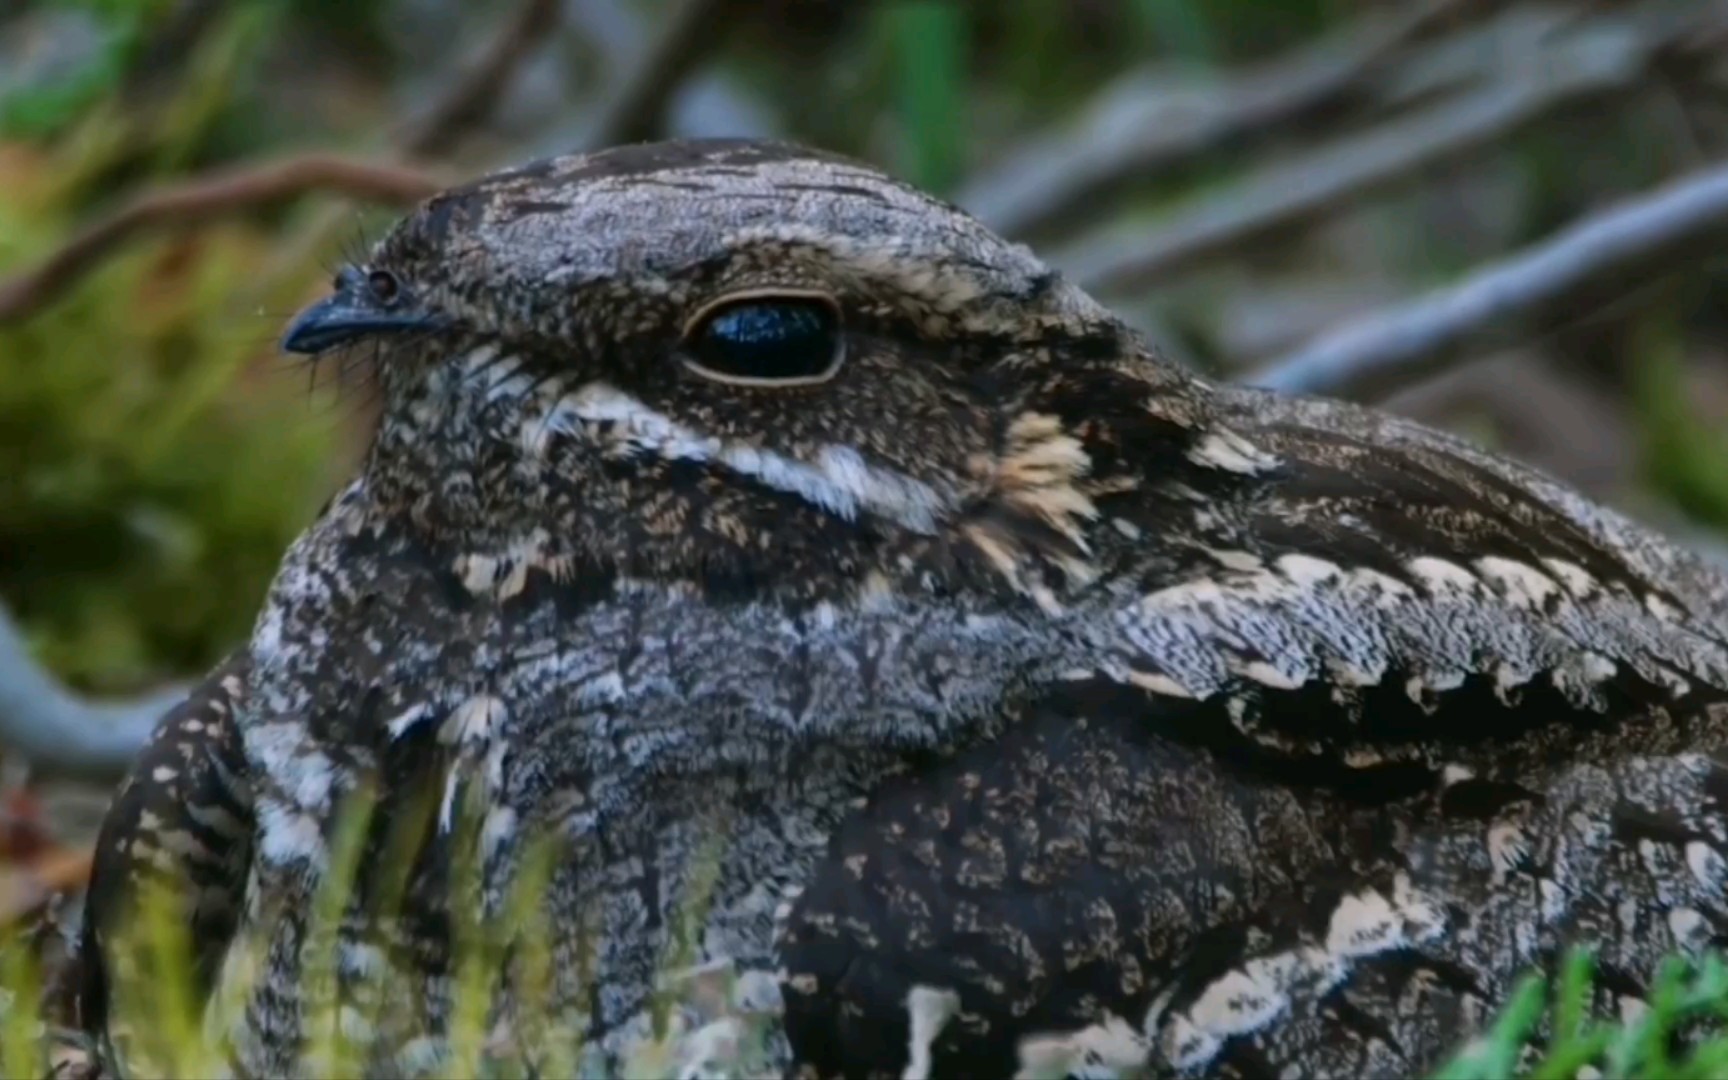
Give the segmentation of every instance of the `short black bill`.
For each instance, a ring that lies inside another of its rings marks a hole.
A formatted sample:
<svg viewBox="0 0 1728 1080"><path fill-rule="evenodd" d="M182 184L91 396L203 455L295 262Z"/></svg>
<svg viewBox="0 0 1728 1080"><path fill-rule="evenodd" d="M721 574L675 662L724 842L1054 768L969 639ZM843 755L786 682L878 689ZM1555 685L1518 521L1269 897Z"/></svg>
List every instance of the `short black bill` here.
<svg viewBox="0 0 1728 1080"><path fill-rule="evenodd" d="M335 293L313 304L294 318L280 340L283 351L304 354L318 354L368 336L438 328L447 323L444 317L421 309L398 293L382 300L369 285L367 277L354 270L347 270L337 277Z"/></svg>

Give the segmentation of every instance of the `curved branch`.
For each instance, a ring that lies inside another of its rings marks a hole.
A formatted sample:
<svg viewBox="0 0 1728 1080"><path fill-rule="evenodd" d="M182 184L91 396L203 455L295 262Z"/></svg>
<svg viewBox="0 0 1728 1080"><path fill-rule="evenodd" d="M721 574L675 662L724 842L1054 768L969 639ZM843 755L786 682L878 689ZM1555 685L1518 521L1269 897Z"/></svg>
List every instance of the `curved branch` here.
<svg viewBox="0 0 1728 1080"><path fill-rule="evenodd" d="M400 166L360 162L326 154L312 154L200 177L187 182L136 196L111 213L82 228L39 265L0 281L0 325L24 318L65 291L119 245L140 231L160 227L206 223L212 216L246 210L317 191L336 191L364 200L400 205L416 202L437 190L439 184L425 172Z"/></svg>
<svg viewBox="0 0 1728 1080"><path fill-rule="evenodd" d="M1696 174L1577 223L1552 238L1469 275L1462 282L1404 305L1371 315L1265 366L1246 381L1280 391L1369 398L1391 387L1415 381L1456 356L1479 334L1563 312L1575 313L1594 291L1641 279L1685 260L1715 255L1728 241L1728 165Z"/></svg>
<svg viewBox="0 0 1728 1080"><path fill-rule="evenodd" d="M39 769L53 773L106 779L122 774L149 737L159 718L188 692L183 685L120 703L93 703L82 700L51 677L35 662L9 613L0 606L0 746L18 752Z"/></svg>
<svg viewBox="0 0 1728 1080"><path fill-rule="evenodd" d="M1436 162L1457 158L1509 137L1561 109L1637 85L1666 51L1681 47L1701 29L1723 22L1725 6L1654 4L1580 29L1525 59L1501 81L1224 184L1174 209L1168 220L1148 229L1132 230L1114 226L1057 253L1053 261L1090 290L1135 289L1204 261L1244 250L1277 231L1294 228L1334 212L1372 192L1408 179Z"/></svg>
<svg viewBox="0 0 1728 1080"><path fill-rule="evenodd" d="M196 177L178 185L139 195L81 230L38 266L0 281L0 325L22 319L61 294L123 242L146 228L200 223L213 215L240 211L318 191L336 192L364 201L403 206L429 196L442 186L433 176L410 164L367 163L335 155L318 153ZM400 136L398 153L413 161L439 154L492 110L515 73L556 24L559 13L558 0L524 0L483 50L477 62L445 91L424 117Z"/></svg>

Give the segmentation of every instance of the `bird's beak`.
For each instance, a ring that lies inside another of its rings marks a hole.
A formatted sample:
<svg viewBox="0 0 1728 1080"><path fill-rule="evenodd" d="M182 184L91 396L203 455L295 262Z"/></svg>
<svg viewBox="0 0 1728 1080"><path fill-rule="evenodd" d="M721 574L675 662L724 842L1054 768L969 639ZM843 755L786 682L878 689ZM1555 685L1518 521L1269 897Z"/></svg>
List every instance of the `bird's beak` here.
<svg viewBox="0 0 1728 1080"><path fill-rule="evenodd" d="M305 309L292 320L281 339L281 348L290 353L317 354L364 336L437 328L445 323L443 318L406 303L387 309L369 297L362 281L348 280L339 284L335 292Z"/></svg>

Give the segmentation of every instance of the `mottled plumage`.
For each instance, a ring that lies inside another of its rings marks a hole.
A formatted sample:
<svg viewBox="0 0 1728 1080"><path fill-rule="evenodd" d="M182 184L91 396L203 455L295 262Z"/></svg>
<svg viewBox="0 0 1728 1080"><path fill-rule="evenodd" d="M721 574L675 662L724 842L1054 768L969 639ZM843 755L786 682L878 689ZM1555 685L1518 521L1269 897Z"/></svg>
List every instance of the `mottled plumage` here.
<svg viewBox="0 0 1728 1080"><path fill-rule="evenodd" d="M193 954L192 989L207 994L241 911L241 884L251 857L255 826L247 765L235 715L244 702L249 662L244 650L227 658L183 701L159 720L154 736L115 795L97 839L79 949L82 960L76 992L77 1021L86 1028L125 1043L123 1027L110 1028L115 983L137 996L130 1007L149 1013L152 993L148 976L134 970L139 955L131 949L112 949L111 933L135 921L159 916L150 904L178 903L186 915ZM110 972L101 961L110 954L120 970Z"/></svg>
<svg viewBox="0 0 1728 1080"><path fill-rule="evenodd" d="M1687 554L1534 473L1443 435L1362 408L1213 385L1179 369L1024 248L868 166L776 143L719 141L646 145L535 163L428 200L289 331L291 348L366 347L384 392L384 418L363 469L288 553L240 662L216 677L231 722L197 730L171 719L105 830L94 895L126 896L155 838L205 822L207 785L161 786L156 759L209 760L244 835L225 860L183 855L214 913L196 931L229 987L255 968L233 1052L247 1074L302 1069L304 964L341 798L365 784L381 795L354 905L335 938L345 1023L385 1074L436 1062L450 1017L453 913L447 871L471 806L483 909L502 914L528 837L548 833L561 844L549 888L555 998L599 1068L653 1035L649 996L682 946L696 969L667 983L675 1053L705 1068L749 1019L768 1019L770 1066L806 1076L1058 1073L1399 1074L1425 1069L1483 1023L1519 973L1574 940L1601 946L1604 1010L1632 1008L1661 953L1715 943L1724 925L1728 581ZM809 341L836 324L843 351L778 384L692 361L717 304L792 301ZM520 1010L521 949L500 953L492 1045L536 1057L544 1048ZM93 904L98 941L115 901ZM364 913L396 891L389 919Z"/></svg>

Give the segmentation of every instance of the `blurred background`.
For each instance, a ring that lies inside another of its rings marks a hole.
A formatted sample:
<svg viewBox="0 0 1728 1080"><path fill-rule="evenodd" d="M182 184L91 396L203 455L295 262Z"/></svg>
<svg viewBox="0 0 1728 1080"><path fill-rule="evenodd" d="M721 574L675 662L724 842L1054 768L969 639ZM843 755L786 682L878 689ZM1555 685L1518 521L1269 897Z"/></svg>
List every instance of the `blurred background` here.
<svg viewBox="0 0 1728 1080"><path fill-rule="evenodd" d="M273 348L282 321L419 196L507 161L664 135L776 134L864 157L941 194L1037 250L1140 327L1175 360L1212 374L1373 401L1501 448L1710 551L1728 514L1728 49L1728 4L1717 0L987 0L966 3L815 0L0 0L0 603L0 922L33 911L82 878L92 830L126 757L168 697L243 639L281 552L351 468L373 420L369 387L337 370L290 362Z"/></svg>

